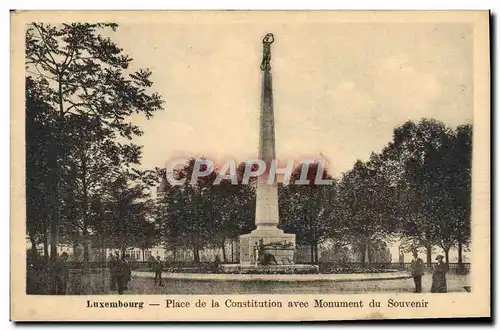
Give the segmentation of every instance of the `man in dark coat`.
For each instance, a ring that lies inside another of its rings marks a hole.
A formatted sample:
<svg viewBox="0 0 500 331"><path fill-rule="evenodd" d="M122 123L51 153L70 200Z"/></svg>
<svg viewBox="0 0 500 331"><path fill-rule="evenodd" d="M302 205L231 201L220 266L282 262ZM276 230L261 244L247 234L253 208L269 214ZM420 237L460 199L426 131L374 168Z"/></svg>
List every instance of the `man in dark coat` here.
<svg viewBox="0 0 500 331"><path fill-rule="evenodd" d="M62 295L66 294L69 276L69 271L66 263L68 259L68 254L64 251L57 260L54 265L54 269L56 286L55 287L57 295Z"/></svg>
<svg viewBox="0 0 500 331"><path fill-rule="evenodd" d="M124 255L123 254L120 260L117 264L117 278L118 292L119 294L123 294L126 289L127 291L128 287L128 283L131 279L131 269Z"/></svg>
<svg viewBox="0 0 500 331"><path fill-rule="evenodd" d="M422 277L424 274L425 266L424 268L424 263L422 259L418 257L418 252L414 250L413 255L413 259L411 262L411 273L415 283L415 289L414 293L421 293L422 291Z"/></svg>
<svg viewBox="0 0 500 331"><path fill-rule="evenodd" d="M159 255L157 257L153 266L155 274L154 281L154 285L157 285L158 282L159 286L163 286L162 281L162 276L163 266Z"/></svg>

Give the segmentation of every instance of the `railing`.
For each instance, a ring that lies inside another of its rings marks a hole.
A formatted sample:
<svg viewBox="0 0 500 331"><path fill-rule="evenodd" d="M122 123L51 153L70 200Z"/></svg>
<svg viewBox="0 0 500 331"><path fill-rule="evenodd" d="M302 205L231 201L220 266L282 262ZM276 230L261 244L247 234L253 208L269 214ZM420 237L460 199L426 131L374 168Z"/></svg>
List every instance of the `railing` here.
<svg viewBox="0 0 500 331"><path fill-rule="evenodd" d="M109 268L109 261L93 261L85 263L80 261L69 261L66 266L70 269L82 269L86 268L91 269L98 269ZM214 262L198 262L200 263L192 262L176 261L174 262L163 263L170 268L197 268L210 267ZM140 269L152 269L155 262L143 261L128 261L129 265L133 270Z"/></svg>
<svg viewBox="0 0 500 331"><path fill-rule="evenodd" d="M355 269L359 268L380 269L405 270L411 270L411 262L400 263L396 262L386 263L372 263L350 262L339 263L329 262L319 262L320 271L329 268L336 267L351 268ZM449 272L457 274L468 274L470 270L471 263L449 263ZM432 267L428 268L426 263L425 266L428 271L431 271L437 263L432 263Z"/></svg>
<svg viewBox="0 0 500 331"><path fill-rule="evenodd" d="M371 263L351 262L338 263L336 262L320 262L319 264L320 270L333 267L352 268L388 269L399 270L407 270L411 269L411 263L406 262L404 263ZM167 268L178 268L186 270L191 269L207 269L213 266L213 262L194 262L176 261L166 263ZM471 264L469 263L449 263L449 273L469 273ZM137 270L137 269L144 270L153 268L154 262L142 261L133 261L128 264L132 267L130 268ZM109 267L109 261L93 261L86 264L88 269L100 269ZM69 269L85 269L85 263L81 262L72 261L67 263ZM432 263L433 268L437 263ZM303 264L311 264L310 262L306 262Z"/></svg>

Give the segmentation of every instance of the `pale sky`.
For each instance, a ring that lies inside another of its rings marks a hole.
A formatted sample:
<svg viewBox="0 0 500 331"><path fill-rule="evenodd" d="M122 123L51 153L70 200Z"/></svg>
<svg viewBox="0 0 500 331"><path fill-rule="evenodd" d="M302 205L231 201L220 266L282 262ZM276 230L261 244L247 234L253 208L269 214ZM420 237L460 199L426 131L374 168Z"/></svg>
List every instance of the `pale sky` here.
<svg viewBox="0 0 500 331"><path fill-rule="evenodd" d="M240 161L257 157L261 73L259 68L262 49L261 40L268 31L276 35L272 50L272 64L277 158L281 160L290 158L317 157L322 153L327 159L329 172L336 176L350 169L357 159L366 160L372 151L377 152L392 139L392 129L408 120L432 117L453 126L472 122L472 30L470 25L455 23L436 24L432 23L306 23L269 22L249 23L193 23L186 19L186 23L122 24L112 37L134 60L134 66L152 69L153 90L161 94L165 100L164 111L158 113L150 120L134 117L134 122L142 127L145 133L134 141L143 147L143 167L164 167L167 160L181 156L203 156L217 161L232 157Z"/></svg>

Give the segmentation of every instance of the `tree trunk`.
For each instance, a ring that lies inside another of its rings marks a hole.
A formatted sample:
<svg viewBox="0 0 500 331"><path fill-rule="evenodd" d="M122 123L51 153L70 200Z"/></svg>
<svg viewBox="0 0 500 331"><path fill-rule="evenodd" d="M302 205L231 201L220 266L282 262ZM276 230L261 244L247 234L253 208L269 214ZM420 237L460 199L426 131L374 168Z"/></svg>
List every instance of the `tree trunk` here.
<svg viewBox="0 0 500 331"><path fill-rule="evenodd" d="M60 222L59 207L58 186L59 179L57 179L57 171L53 171L55 174L53 180L57 181L54 185L52 196L52 209L53 213L51 218L50 227L50 260L55 262L57 258L58 234L58 226ZM58 166L56 160L54 163ZM58 151L56 150L54 154Z"/></svg>
<svg viewBox="0 0 500 331"><path fill-rule="evenodd" d="M313 248L314 260L313 258L314 264L317 264L318 259L317 252L317 239L316 235L317 231L316 226L317 228L317 221L316 219L311 223L312 227L312 240ZM317 215L317 211L313 214Z"/></svg>
<svg viewBox="0 0 500 331"><path fill-rule="evenodd" d="M461 242L458 242L458 262L459 266L463 264L463 246Z"/></svg>
<svg viewBox="0 0 500 331"><path fill-rule="evenodd" d="M89 244L87 239L88 235L87 231L85 230L84 229L83 236L83 249L84 247L83 255L83 259L84 265L88 265L89 260L90 262Z"/></svg>
<svg viewBox="0 0 500 331"><path fill-rule="evenodd" d="M448 265L449 263L449 253L450 247L448 247L445 249L443 248L445 256L445 261Z"/></svg>
<svg viewBox="0 0 500 331"><path fill-rule="evenodd" d="M84 140L80 147L81 169L81 173L80 175L82 183L82 188L83 198L81 202L82 209L83 223L84 248L84 264L87 265L89 261L89 250L87 238L88 234L88 194L87 171L87 159L85 154L86 146ZM84 136L83 127L80 127L80 135L83 140Z"/></svg>
<svg viewBox="0 0 500 331"><path fill-rule="evenodd" d="M463 273L463 259L462 255L463 253L462 251L463 249L461 241L459 241L458 244L458 273L461 274Z"/></svg>
<svg viewBox="0 0 500 331"><path fill-rule="evenodd" d="M78 243L74 241L72 242L73 256L76 261L77 257L78 247Z"/></svg>
<svg viewBox="0 0 500 331"><path fill-rule="evenodd" d="M50 207L52 212L50 219L50 260L54 263L56 262L58 257L57 250L59 238L58 239L59 231L59 227L61 219L60 200L59 196L60 192L60 181L59 170L58 153L61 153L59 134L62 125L61 124L64 118L62 78L62 73L59 73L58 86L59 115L56 121L56 127L54 131L54 144L52 152L50 154L48 163L52 177L53 185L51 192ZM50 278L51 284L50 289L51 293L56 293L56 274L53 272Z"/></svg>
<svg viewBox="0 0 500 331"><path fill-rule="evenodd" d="M57 258L58 235L58 231L59 217L55 215L59 213L58 209L59 209L56 202L53 202L53 208L54 214L52 218L51 217L50 232L50 260L54 262L55 262ZM58 197L53 197L54 200L58 199ZM59 194L55 193L53 195L57 196ZM58 189L53 190L57 192Z"/></svg>
<svg viewBox="0 0 500 331"><path fill-rule="evenodd" d="M372 260L372 253L371 248L369 243L367 243L366 248L366 252L367 256L368 266L372 266L371 265L373 261Z"/></svg>
<svg viewBox="0 0 500 331"><path fill-rule="evenodd" d="M226 262L227 261L227 257L225 249L225 240L223 240L221 244L221 247L223 255L223 262Z"/></svg>
<svg viewBox="0 0 500 331"><path fill-rule="evenodd" d="M318 248L318 243L316 240L314 247L315 260L315 264L319 264Z"/></svg>
<svg viewBox="0 0 500 331"><path fill-rule="evenodd" d="M106 282L106 274L105 270L107 269L107 261L106 250L104 247L104 239L101 239L101 255L100 264L101 266L99 267L101 271L101 276L102 281L101 285L104 289Z"/></svg>
<svg viewBox="0 0 500 331"><path fill-rule="evenodd" d="M89 246L88 239L88 230L86 210L84 210L83 232L84 254L83 253L84 260L84 264L87 264L90 260ZM84 207L82 208L86 209L86 202L82 202L84 203ZM86 199L87 198L83 199L86 200Z"/></svg>
<svg viewBox="0 0 500 331"><path fill-rule="evenodd" d="M310 260L313 265L314 263L314 247L313 243L310 243Z"/></svg>
<svg viewBox="0 0 500 331"><path fill-rule="evenodd" d="M50 159L49 163L52 171L54 184L52 192L51 207L53 211L50 224L51 243L50 252L50 259L55 262L57 258L58 234L61 215L60 214L60 201L59 197L60 183L58 155L61 152L60 147L59 134L64 114L62 78L62 74L60 73L58 78L58 91L59 111L59 115L57 118L57 126L54 132L54 146L53 153L50 154Z"/></svg>
<svg viewBox="0 0 500 331"><path fill-rule="evenodd" d="M231 240L231 262L234 263L234 240Z"/></svg>
<svg viewBox="0 0 500 331"><path fill-rule="evenodd" d="M32 248L31 248L34 254L38 255L37 252L38 254L37 245L35 239L33 235L29 235L29 239L31 243Z"/></svg>
<svg viewBox="0 0 500 331"><path fill-rule="evenodd" d="M197 246L194 246L193 248L193 252L194 262L196 263L200 263L200 261L199 250Z"/></svg>
<svg viewBox="0 0 500 331"><path fill-rule="evenodd" d="M142 261L145 261L145 249L142 249Z"/></svg>
<svg viewBox="0 0 500 331"><path fill-rule="evenodd" d="M47 262L49 257L49 253L48 240L47 232L45 232L43 240L44 252L44 261Z"/></svg>
<svg viewBox="0 0 500 331"><path fill-rule="evenodd" d="M427 246L426 244L426 252L427 262L427 266L429 269L432 268L432 247L429 243Z"/></svg>
<svg viewBox="0 0 500 331"><path fill-rule="evenodd" d="M360 247L361 253L361 266L364 268L366 264L365 262L366 258L366 244L362 244Z"/></svg>

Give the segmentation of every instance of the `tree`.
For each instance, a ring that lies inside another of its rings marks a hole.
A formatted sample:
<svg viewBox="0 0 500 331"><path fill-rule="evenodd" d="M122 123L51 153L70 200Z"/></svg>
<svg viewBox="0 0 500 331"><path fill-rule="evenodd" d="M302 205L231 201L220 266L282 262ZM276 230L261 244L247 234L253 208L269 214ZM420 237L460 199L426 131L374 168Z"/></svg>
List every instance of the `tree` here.
<svg viewBox="0 0 500 331"><path fill-rule="evenodd" d="M171 249L173 253L173 258L175 262L177 249L184 247L184 235L183 230L176 217L181 216L176 212L181 211L181 193L179 187L169 185L166 179L162 181L164 196L160 197L156 203L155 222L157 226L159 234L159 242L163 243L165 247Z"/></svg>
<svg viewBox="0 0 500 331"><path fill-rule="evenodd" d="M146 246L147 245L144 241L144 237L138 235L144 232L148 221L148 199L149 195L146 191L146 187L137 182L137 177L132 174L127 172L123 172L111 181L104 191L97 205L98 223L94 224L98 231L107 241L109 246L119 248L124 255L127 248L142 243Z"/></svg>
<svg viewBox="0 0 500 331"><path fill-rule="evenodd" d="M232 242L237 239L241 234L250 232L254 226L255 208L255 186L253 181L248 185L242 183L244 171L246 166L245 162L236 166L236 185L229 179L223 179L218 185L214 185L212 189L212 204L215 208L213 215L214 216L210 228L213 240L213 246L220 248L223 252L222 261L228 261L227 255L225 249L225 245L228 240Z"/></svg>
<svg viewBox="0 0 500 331"><path fill-rule="evenodd" d="M141 177L141 181L150 181L148 171L141 172L132 168L140 163L141 148L136 145L117 142L115 133L108 128L101 126L98 120L93 118L87 119L78 115L73 115L68 117L66 124L71 127L71 134L67 140L73 147L65 161L67 167L62 169L62 179L64 186L68 189L63 198L64 204L67 208L62 210L62 219L66 218L64 229L59 234L68 232L74 236L83 235L84 238L94 231L92 227L93 221L89 215L90 209L90 203L94 196L99 196L112 179L118 176L126 169L134 172L135 176ZM89 261L88 245L84 245L84 261Z"/></svg>
<svg viewBox="0 0 500 331"><path fill-rule="evenodd" d="M457 127L454 133L452 156L453 164L454 168L451 173L453 185L449 188L453 190L455 199L453 207L456 212L455 224L453 236L457 243L458 247L458 259L459 267L462 268L463 256L463 245L469 245L471 233L471 193L472 155L472 125L462 125Z"/></svg>
<svg viewBox="0 0 500 331"><path fill-rule="evenodd" d="M392 233L395 217L394 204L395 188L391 186L390 182L383 170L383 163L381 158L377 154L372 154L369 161L365 163L359 160L355 164L352 170L344 174L339 186L339 202L341 206L340 215L345 230L344 236L361 254L361 261L363 266L367 260L371 264L373 248L370 247L384 240Z"/></svg>
<svg viewBox="0 0 500 331"><path fill-rule="evenodd" d="M459 249L459 261L461 264L462 245L467 244L470 238L471 181L472 141L472 126L468 125L461 125L455 129L447 128L446 135L443 139L443 143L439 151L429 163L432 186L434 189L432 203L435 215L440 218L436 224L439 243L445 254L446 260L449 263L449 252L450 248L458 245Z"/></svg>
<svg viewBox="0 0 500 331"><path fill-rule="evenodd" d="M216 201L212 184L216 177L216 173L211 173L209 176L201 177L195 183L191 183L191 178L197 161L192 157L183 168L175 170L174 175L177 179L186 179L183 185L169 185L165 187L168 189L162 201L160 201L162 211L160 220L162 223L163 233L167 237L163 240L177 246L186 247L193 250L194 262L200 262L199 251L211 242L215 224L217 210ZM203 165L201 171L206 170Z"/></svg>
<svg viewBox="0 0 500 331"><path fill-rule="evenodd" d="M80 121L87 122L97 121L99 128L106 128L128 139L143 132L138 127L130 123L126 118L135 113L143 113L148 119L156 111L161 109L163 101L157 93L150 94L148 90L152 84L150 80L151 71L142 68L134 72L127 71L132 59L109 38L103 36L100 32L108 29L115 31L119 25L112 23L80 23L64 24L56 26L33 22L28 27L26 34L26 64L29 75L39 77L47 87L47 102L51 107L54 124L53 145L48 156L47 167L53 185L50 192L50 205L51 258L55 259L57 254L58 230L61 223L61 195L63 183L61 179L66 160L61 154L66 136L67 123L75 115Z"/></svg>
<svg viewBox="0 0 500 331"><path fill-rule="evenodd" d="M50 193L51 187L50 174L48 170L48 160L53 140L53 122L51 106L45 101L47 97L47 83L28 77L26 79L26 203L27 225L27 234L35 253L38 244L43 242L45 251L44 257L48 257L48 242L47 234L49 227L51 216L47 207L50 202Z"/></svg>
<svg viewBox="0 0 500 331"><path fill-rule="evenodd" d="M134 235L135 242L132 246L141 248L142 253L142 257L145 261L145 250L146 250L154 246L158 241L158 230L154 223L150 220L146 219L139 223L137 228L138 232ZM149 212L151 207L151 203L152 202L148 201L145 206L147 211Z"/></svg>
<svg viewBox="0 0 500 331"><path fill-rule="evenodd" d="M250 178L248 185L243 183L243 177L247 164L243 162L236 167L237 178L238 184L235 188L236 191L233 196L234 201L237 208L233 208L232 221L233 225L232 230L233 228L232 239L238 239L239 235L251 232L255 227L256 194L256 188L257 178L254 177ZM255 166L253 170L256 170Z"/></svg>
<svg viewBox="0 0 500 331"><path fill-rule="evenodd" d="M403 173L398 183L399 199L398 213L400 218L399 233L404 237L413 239L420 245L425 247L427 251L427 262L429 266L432 262L431 258L432 246L437 243L434 221L430 212L429 185L428 161L432 158L433 151L438 150L440 142L438 138L444 131L442 125L433 121L423 120L417 125L412 122L408 122L394 130L393 142L389 144L387 151L401 167Z"/></svg>
<svg viewBox="0 0 500 331"><path fill-rule="evenodd" d="M467 182L470 175L470 168L467 153L458 152L461 148L456 144L457 139L453 131L442 123L434 120L423 119L417 124L409 122L395 129L393 140L385 151L389 158L401 166L402 174L398 183L399 201L398 205L399 217L401 221L398 232L404 236L414 240L427 249L427 265L432 264L431 255L433 245L439 245L444 250L447 261L449 260L448 253L450 249L457 241L461 233L467 233L467 225L457 220L463 215L467 218L467 207L470 203L470 192L467 188ZM467 146L461 149L467 151Z"/></svg>
<svg viewBox="0 0 500 331"><path fill-rule="evenodd" d="M334 180L332 185L319 185L315 182L319 166L319 163L311 163L307 169L307 173L303 176L310 184L304 185L297 183L301 178L302 170L302 166L297 167L293 171L289 185L279 185L279 196L280 218L282 222L283 229L288 232L296 234L297 244L302 245L308 245L310 249L311 263L318 263L319 259L318 252L318 246L325 239L327 235L332 235L338 220L336 213L336 184ZM321 174L321 179L326 180L333 180L325 168Z"/></svg>
<svg viewBox="0 0 500 331"><path fill-rule="evenodd" d="M241 164L236 168L238 185L232 185L231 180L223 179L217 186L214 182L218 175L216 170L208 176L202 177L194 184L190 181L196 160L192 157L185 166L175 171L176 179L187 179L183 185L171 185L167 180L163 169L159 171L159 176L162 180L161 188L165 195L158 201L157 214L157 219L163 243L174 250L174 258L176 248L184 247L193 251L195 262L199 262L199 250L205 247L216 247L221 249L223 253L222 260L228 260L225 248L227 241L237 239L240 234L249 232L253 226L255 206L255 194L254 185L242 185L242 180L245 164Z"/></svg>
<svg viewBox="0 0 500 331"><path fill-rule="evenodd" d="M429 175L429 194L431 198L428 204L431 209L435 223L435 235L439 246L443 249L446 262L449 263L449 251L456 243L455 231L457 227L458 209L456 208L457 192L454 172L456 171L456 161L454 157L454 151L455 147L453 130L446 130L446 134L441 137L442 141L442 145L429 161L428 169Z"/></svg>

